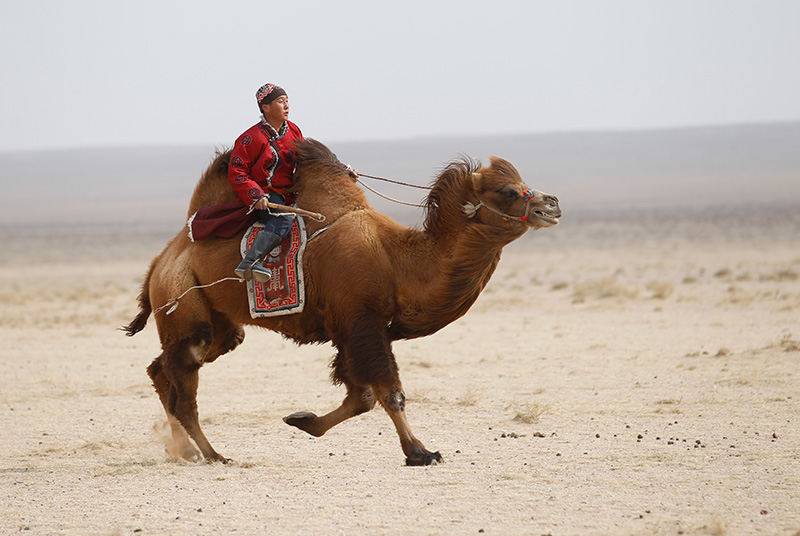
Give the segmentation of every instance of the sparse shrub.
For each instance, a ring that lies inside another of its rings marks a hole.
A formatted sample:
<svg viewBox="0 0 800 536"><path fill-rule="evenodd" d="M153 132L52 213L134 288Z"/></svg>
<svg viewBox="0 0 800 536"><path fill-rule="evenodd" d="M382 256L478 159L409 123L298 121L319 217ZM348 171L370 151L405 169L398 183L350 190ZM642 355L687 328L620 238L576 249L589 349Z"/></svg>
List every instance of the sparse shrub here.
<svg viewBox="0 0 800 536"><path fill-rule="evenodd" d="M527 424L535 424L539 422L540 418L547 410L547 406L536 403L528 403L530 404L517 405L512 408L515 412L515 415L512 420Z"/></svg>
<svg viewBox="0 0 800 536"><path fill-rule="evenodd" d="M646 289L651 292L653 299L666 299L674 292L674 287L671 283L656 281L651 281L646 285Z"/></svg>

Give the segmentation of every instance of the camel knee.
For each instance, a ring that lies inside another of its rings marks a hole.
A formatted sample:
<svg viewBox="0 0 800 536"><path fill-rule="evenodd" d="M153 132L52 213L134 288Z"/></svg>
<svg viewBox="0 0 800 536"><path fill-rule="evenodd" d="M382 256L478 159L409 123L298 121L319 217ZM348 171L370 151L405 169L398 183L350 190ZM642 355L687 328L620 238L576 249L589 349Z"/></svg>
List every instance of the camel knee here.
<svg viewBox="0 0 800 536"><path fill-rule="evenodd" d="M192 335L186 342L187 351L194 361L201 365L203 364L206 355L213 341L213 326L209 323L203 322L197 324Z"/></svg>
<svg viewBox="0 0 800 536"><path fill-rule="evenodd" d="M174 415L186 426L185 418L190 418L196 411L196 392L199 378L198 371L204 362L204 358L212 342L210 323L201 323L196 325L191 336L165 346L163 353L158 360L158 365L153 365L153 372L158 373L157 377L162 377L163 384L168 393L166 406L168 413ZM155 387L159 390L159 383Z"/></svg>
<svg viewBox="0 0 800 536"><path fill-rule="evenodd" d="M163 352L159 359L171 380L175 381L175 374L180 375L185 370L192 370L200 367L205 361L206 356L212 345L213 337L212 325L207 322L201 322L194 325L190 336L177 340L168 340L162 344Z"/></svg>
<svg viewBox="0 0 800 536"><path fill-rule="evenodd" d="M401 412L405 410L406 397L402 388L398 388L390 391L380 400L385 409L391 412Z"/></svg>

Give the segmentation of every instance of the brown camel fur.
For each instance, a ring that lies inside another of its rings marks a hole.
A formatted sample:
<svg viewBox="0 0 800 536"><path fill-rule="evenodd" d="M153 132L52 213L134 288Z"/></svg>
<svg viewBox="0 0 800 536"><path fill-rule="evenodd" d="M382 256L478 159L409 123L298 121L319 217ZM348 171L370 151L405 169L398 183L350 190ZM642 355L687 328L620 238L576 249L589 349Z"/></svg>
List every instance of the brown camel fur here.
<svg viewBox="0 0 800 536"><path fill-rule="evenodd" d="M170 422L176 447L170 454L190 460L226 461L210 444L199 425L196 400L199 367L238 347L244 338L243 324L254 325L277 331L299 344L329 342L338 350L331 366L333 383L346 385L347 394L340 407L321 417L305 411L284 418L285 422L318 437L342 421L372 409L378 401L394 421L408 465L428 465L441 461L440 453L428 451L412 433L405 414L405 397L392 350L392 341L430 335L465 314L486 285L496 267L503 247L529 230L555 225L561 214L557 198L527 189L516 169L507 161L493 157L487 167L466 158L449 164L435 181L427 200L423 230L406 228L372 209L363 194L327 147L311 139L297 144L297 207L326 215L325 223L307 220L308 236L325 226L330 226L309 242L303 258L306 281L306 304L303 313L256 319L250 317L245 286L233 281L187 292L171 315L159 310L154 314L163 351L147 369ZM230 276L240 259L239 238L193 241L181 230L152 262L139 297L140 313L125 329L130 336L143 329L151 312L196 285L205 285ZM229 152L218 155L198 182L189 211L235 199L227 180ZM472 213L462 207L468 202L479 208Z"/></svg>

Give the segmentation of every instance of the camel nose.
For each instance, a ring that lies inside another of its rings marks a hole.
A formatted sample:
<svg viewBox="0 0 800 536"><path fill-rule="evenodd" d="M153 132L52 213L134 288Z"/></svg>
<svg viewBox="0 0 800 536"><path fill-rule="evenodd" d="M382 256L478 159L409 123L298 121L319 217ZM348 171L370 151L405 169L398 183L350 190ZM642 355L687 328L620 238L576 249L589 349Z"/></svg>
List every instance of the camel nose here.
<svg viewBox="0 0 800 536"><path fill-rule="evenodd" d="M559 201L557 197L549 195L545 195L543 200L546 204L552 215L556 217L561 217L562 212L559 205Z"/></svg>

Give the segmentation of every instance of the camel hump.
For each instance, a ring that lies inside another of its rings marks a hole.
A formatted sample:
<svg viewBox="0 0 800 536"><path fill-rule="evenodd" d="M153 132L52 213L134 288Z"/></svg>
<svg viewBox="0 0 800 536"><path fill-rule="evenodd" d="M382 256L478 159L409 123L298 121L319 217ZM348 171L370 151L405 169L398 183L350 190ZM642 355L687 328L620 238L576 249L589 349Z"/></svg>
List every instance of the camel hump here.
<svg viewBox="0 0 800 536"><path fill-rule="evenodd" d="M231 150L217 152L198 182L191 200L187 218L201 208L235 202L237 197L228 180L228 172L231 156ZM336 155L325 144L310 138L297 141L295 145L295 154L297 170L295 180L299 179L300 171L305 170L313 174L323 174L330 175L335 174L347 176L344 166L339 161ZM296 185L300 190L299 181Z"/></svg>
<svg viewBox="0 0 800 536"><path fill-rule="evenodd" d="M326 167L332 170L342 171L342 165L335 154L323 143L314 139L307 138L302 140L297 141L295 147L297 158L296 164L298 168L314 165L318 165Z"/></svg>
<svg viewBox="0 0 800 536"><path fill-rule="evenodd" d="M228 178L228 169L230 162L231 150L217 152L198 182L192 197L188 214L189 217L201 208L219 204L230 203L236 201L236 195L230 185Z"/></svg>

